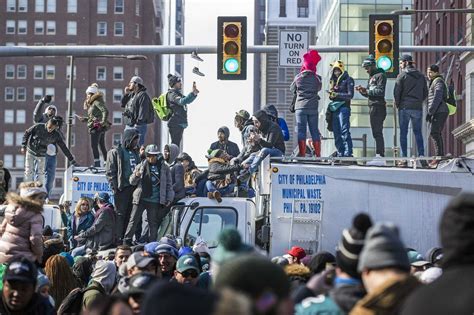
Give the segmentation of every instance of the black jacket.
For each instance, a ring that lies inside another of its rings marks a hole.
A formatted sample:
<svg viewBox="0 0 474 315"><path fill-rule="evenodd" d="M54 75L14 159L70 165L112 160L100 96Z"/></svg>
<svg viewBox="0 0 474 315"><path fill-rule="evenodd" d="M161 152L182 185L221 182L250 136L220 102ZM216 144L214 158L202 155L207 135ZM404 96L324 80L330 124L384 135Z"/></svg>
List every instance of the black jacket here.
<svg viewBox="0 0 474 315"><path fill-rule="evenodd" d="M209 160L209 167L208 180L214 181L219 180L224 180L227 174L231 174L240 170L240 166L238 165L230 165L220 158L213 158Z"/></svg>
<svg viewBox="0 0 474 315"><path fill-rule="evenodd" d="M368 82L367 89L367 93L362 95L368 98L368 106L386 106L385 95L385 90L386 86L387 78L383 70L378 68L370 76Z"/></svg>
<svg viewBox="0 0 474 315"><path fill-rule="evenodd" d="M449 112L447 105L445 100L447 91L445 82L442 76L438 76L430 81L428 97L428 114L433 115L437 113L445 113Z"/></svg>
<svg viewBox="0 0 474 315"><path fill-rule="evenodd" d="M295 109L318 110L319 100L320 98L318 94L322 86L321 81L321 77L313 72L308 70L298 73L296 76L290 87L290 91L294 94L296 94Z"/></svg>
<svg viewBox="0 0 474 315"><path fill-rule="evenodd" d="M337 78L333 73L330 80L330 89L334 91L338 95L331 101L345 101L345 106L350 107L351 101L354 96L354 82L353 78L348 75L347 71L345 71Z"/></svg>
<svg viewBox="0 0 474 315"><path fill-rule="evenodd" d="M265 139L260 139L259 144L264 148L275 148L280 150L284 155L285 151L284 139L282 131L279 125L269 119L265 111L259 110L253 115L259 120L260 124L259 130L263 133L262 134Z"/></svg>
<svg viewBox="0 0 474 315"><path fill-rule="evenodd" d="M49 300L43 297L37 293L34 293L30 302L26 308L22 310L17 312L17 314L28 315L55 315L56 313L54 307L50 304ZM8 309L6 305L2 294L0 305L0 315L9 315L13 313L12 311Z"/></svg>
<svg viewBox="0 0 474 315"><path fill-rule="evenodd" d="M154 115L155 115L153 107L151 100L146 91L146 87L142 87L137 93L128 93L123 96L121 102L121 107L125 109L123 115L125 124L129 126L150 124L154 122Z"/></svg>
<svg viewBox="0 0 474 315"><path fill-rule="evenodd" d="M192 92L185 96L182 94L180 89L170 89L167 94L167 101L168 105L171 109L173 114L172 115L168 122L168 127L176 127L178 126L182 128L186 128L188 124L187 115L187 105L193 102L197 96Z"/></svg>
<svg viewBox="0 0 474 315"><path fill-rule="evenodd" d="M44 157L46 154L48 144L55 144L59 146L69 161L73 161L75 159L64 142L61 133L57 130L50 133L46 130L46 125L41 123L42 124L36 124L26 130L23 139L22 143L22 147L28 150L28 152L37 157Z"/></svg>
<svg viewBox="0 0 474 315"><path fill-rule="evenodd" d="M422 110L423 101L425 100L428 95L427 83L424 75L413 67L408 67L402 71L397 78L394 89L394 102L398 109L403 109Z"/></svg>

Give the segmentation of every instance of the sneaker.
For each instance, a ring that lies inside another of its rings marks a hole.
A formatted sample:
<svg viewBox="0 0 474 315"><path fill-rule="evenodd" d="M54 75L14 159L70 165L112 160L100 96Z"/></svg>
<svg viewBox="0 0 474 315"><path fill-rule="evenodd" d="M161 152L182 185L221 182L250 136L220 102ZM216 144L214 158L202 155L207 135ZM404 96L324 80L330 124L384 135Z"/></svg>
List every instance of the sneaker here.
<svg viewBox="0 0 474 315"><path fill-rule="evenodd" d="M213 196L219 204L220 202L221 204L222 200L221 193L220 192L216 190L216 191L213 192Z"/></svg>
<svg viewBox="0 0 474 315"><path fill-rule="evenodd" d="M213 192L209 192L208 191L207 196L209 199L214 199L214 195Z"/></svg>
<svg viewBox="0 0 474 315"><path fill-rule="evenodd" d="M397 161L396 163L396 167L400 167L404 168L408 167L408 161L406 160L402 160L404 161Z"/></svg>
<svg viewBox="0 0 474 315"><path fill-rule="evenodd" d="M199 56L198 55L196 51L192 51L191 56L192 58L198 61L203 62L203 59Z"/></svg>
<svg viewBox="0 0 474 315"><path fill-rule="evenodd" d="M203 76L204 78L205 74L201 72L200 71L198 67L194 67L192 70L192 74L193 73L197 75L202 76Z"/></svg>
<svg viewBox="0 0 474 315"><path fill-rule="evenodd" d="M376 154L375 158L372 160L367 162L366 165L367 166L386 166L386 161L382 160L382 156L381 158L380 154Z"/></svg>

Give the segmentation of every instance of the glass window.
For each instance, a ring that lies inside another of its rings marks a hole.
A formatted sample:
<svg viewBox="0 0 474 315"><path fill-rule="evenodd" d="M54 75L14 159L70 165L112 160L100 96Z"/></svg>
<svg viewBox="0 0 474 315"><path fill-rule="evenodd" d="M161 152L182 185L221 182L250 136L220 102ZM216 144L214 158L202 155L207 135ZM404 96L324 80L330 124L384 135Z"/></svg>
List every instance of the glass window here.
<svg viewBox="0 0 474 315"><path fill-rule="evenodd" d="M137 22L135 25L134 36L137 38L139 38L140 34L140 26Z"/></svg>
<svg viewBox="0 0 474 315"><path fill-rule="evenodd" d="M27 34L27 21L25 20L19 20L18 23L18 34Z"/></svg>
<svg viewBox="0 0 474 315"><path fill-rule="evenodd" d="M100 14L106 14L107 12L107 0L98 0L97 13Z"/></svg>
<svg viewBox="0 0 474 315"><path fill-rule="evenodd" d="M51 13L55 13L56 11L56 0L47 0L47 12Z"/></svg>
<svg viewBox="0 0 474 315"><path fill-rule="evenodd" d="M359 31L368 32L369 30L369 19L367 18L341 18L341 31Z"/></svg>
<svg viewBox="0 0 474 315"><path fill-rule="evenodd" d="M17 154L15 157L16 168L23 168L24 166L24 162L25 156L22 154ZM21 146L21 141L19 145L17 143L17 146Z"/></svg>
<svg viewBox="0 0 474 315"><path fill-rule="evenodd" d="M114 133L112 139L112 145L115 146L116 146L122 143L122 133Z"/></svg>
<svg viewBox="0 0 474 315"><path fill-rule="evenodd" d="M106 67L97 67L96 70L96 80L101 80L99 81L106 80Z"/></svg>
<svg viewBox="0 0 474 315"><path fill-rule="evenodd" d="M35 26L34 33L37 34L44 34L44 21L35 21Z"/></svg>
<svg viewBox="0 0 474 315"><path fill-rule="evenodd" d="M123 80L123 67L121 66L117 67L113 67L113 77L114 75L113 79L116 80Z"/></svg>
<svg viewBox="0 0 474 315"><path fill-rule="evenodd" d="M55 92L55 88L53 87L47 87L49 88L45 88L45 95L49 95L53 96L54 99Z"/></svg>
<svg viewBox="0 0 474 315"><path fill-rule="evenodd" d="M308 17L309 15L309 7L308 0L298 0L297 3L297 16L300 17Z"/></svg>
<svg viewBox="0 0 474 315"><path fill-rule="evenodd" d="M24 87L17 87L17 101L26 101L26 88Z"/></svg>
<svg viewBox="0 0 474 315"><path fill-rule="evenodd" d="M16 132L15 136L16 138L16 146L21 146L21 145L23 138L24 133L22 132Z"/></svg>
<svg viewBox="0 0 474 315"><path fill-rule="evenodd" d="M341 17L349 17L353 18L358 17L363 17L368 18L371 13L372 15L375 11L375 5L373 4L347 4L345 5L341 5Z"/></svg>
<svg viewBox="0 0 474 315"><path fill-rule="evenodd" d="M62 188L63 186L63 179L61 178L55 178L55 183L54 187L57 188Z"/></svg>
<svg viewBox="0 0 474 315"><path fill-rule="evenodd" d="M77 35L77 22L75 21L68 21L67 24L67 35Z"/></svg>
<svg viewBox="0 0 474 315"><path fill-rule="evenodd" d="M26 111L24 110L17 110L16 113L16 122L20 124L24 124L26 121Z"/></svg>
<svg viewBox="0 0 474 315"><path fill-rule="evenodd" d="M277 89L277 103L280 104L286 104L286 89Z"/></svg>
<svg viewBox="0 0 474 315"><path fill-rule="evenodd" d="M5 87L5 101L14 101L15 97L15 89L12 87Z"/></svg>
<svg viewBox="0 0 474 315"><path fill-rule="evenodd" d="M17 78L20 79L26 79L27 75L27 66L25 65L17 65Z"/></svg>
<svg viewBox="0 0 474 315"><path fill-rule="evenodd" d="M68 0L67 5L67 12L70 13L77 13L77 0Z"/></svg>
<svg viewBox="0 0 474 315"><path fill-rule="evenodd" d="M35 12L44 12L45 10L45 0L35 0Z"/></svg>
<svg viewBox="0 0 474 315"><path fill-rule="evenodd" d="M16 29L15 22L14 20L7 20L6 23L6 34L15 34Z"/></svg>
<svg viewBox="0 0 474 315"><path fill-rule="evenodd" d="M18 0L18 12L27 12L28 10L28 0Z"/></svg>
<svg viewBox="0 0 474 315"><path fill-rule="evenodd" d="M15 12L16 10L16 0L7 0L7 12Z"/></svg>
<svg viewBox="0 0 474 315"><path fill-rule="evenodd" d="M140 16L140 0L135 0L135 14L136 16Z"/></svg>
<svg viewBox="0 0 474 315"><path fill-rule="evenodd" d="M115 0L115 4L114 11L116 13L120 13L118 14L124 13L124 0Z"/></svg>
<svg viewBox="0 0 474 315"><path fill-rule="evenodd" d="M66 69L66 78L68 79L70 78L70 74L71 70L70 66L68 65ZM74 66L74 79L76 79L76 76L77 68L78 67Z"/></svg>
<svg viewBox="0 0 474 315"><path fill-rule="evenodd" d="M48 35L52 35L56 34L56 22L54 21L47 21L46 24L46 32Z"/></svg>
<svg viewBox="0 0 474 315"><path fill-rule="evenodd" d="M12 132L4 132L4 146L13 146L14 144L14 133Z"/></svg>
<svg viewBox="0 0 474 315"><path fill-rule="evenodd" d="M35 87L33 91L33 97L34 101L39 101L43 96L43 88L37 87Z"/></svg>
<svg viewBox="0 0 474 315"><path fill-rule="evenodd" d="M4 157L3 162L4 160L4 166L8 168L13 168L13 155L9 154L5 154ZM24 181L23 180L23 178L21 178L20 182Z"/></svg>
<svg viewBox="0 0 474 315"><path fill-rule="evenodd" d="M285 82L286 80L286 72L285 68L281 67L279 68L278 69L278 77L277 81L280 82Z"/></svg>
<svg viewBox="0 0 474 315"><path fill-rule="evenodd" d="M115 22L114 25L114 35L117 36L123 36L124 34L124 23L122 22Z"/></svg>
<svg viewBox="0 0 474 315"><path fill-rule="evenodd" d="M5 65L5 78L8 79L14 79L15 77L15 65L10 64L6 64L8 65Z"/></svg>
<svg viewBox="0 0 474 315"><path fill-rule="evenodd" d="M122 98L122 89L113 89L113 102L117 102L120 103Z"/></svg>
<svg viewBox="0 0 474 315"><path fill-rule="evenodd" d="M76 100L76 88L73 88L73 92L72 101L75 102ZM69 88L66 88L66 99L69 100Z"/></svg>
<svg viewBox="0 0 474 315"><path fill-rule="evenodd" d="M4 111L4 123L14 123L14 110L10 110L8 109Z"/></svg>
<svg viewBox="0 0 474 315"><path fill-rule="evenodd" d="M41 65L35 65L34 68L34 79L43 79L44 75L43 76L44 69L43 71L44 67Z"/></svg>
<svg viewBox="0 0 474 315"><path fill-rule="evenodd" d="M122 112L120 111L114 111L113 114L113 125L121 125L122 123Z"/></svg>
<svg viewBox="0 0 474 315"><path fill-rule="evenodd" d="M46 79L55 79L55 66L53 65L46 65Z"/></svg>
<svg viewBox="0 0 474 315"><path fill-rule="evenodd" d="M279 13L279 17L286 17L286 0L280 0Z"/></svg>
<svg viewBox="0 0 474 315"><path fill-rule="evenodd" d="M75 133L71 133L71 147L75 147L75 137L76 139Z"/></svg>
<svg viewBox="0 0 474 315"><path fill-rule="evenodd" d="M107 22L98 22L97 25L97 36L106 36L107 34Z"/></svg>

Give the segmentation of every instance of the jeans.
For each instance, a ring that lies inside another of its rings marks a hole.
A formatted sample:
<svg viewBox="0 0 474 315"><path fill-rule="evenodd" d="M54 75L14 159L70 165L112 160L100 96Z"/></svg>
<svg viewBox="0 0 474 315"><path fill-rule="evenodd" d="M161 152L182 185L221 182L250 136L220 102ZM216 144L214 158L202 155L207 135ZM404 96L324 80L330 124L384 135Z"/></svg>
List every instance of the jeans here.
<svg viewBox="0 0 474 315"><path fill-rule="evenodd" d="M384 143L383 130L383 123L386 117L386 106L370 106L369 109L370 119L370 123L372 131L372 134L375 140L376 146L376 153L383 157L385 149Z"/></svg>
<svg viewBox="0 0 474 315"><path fill-rule="evenodd" d="M90 135L92 151L93 152L94 164L95 167L100 167L100 163L99 148L101 152L104 160L104 163L107 159L107 152L105 144L105 131L100 132L92 133Z"/></svg>
<svg viewBox="0 0 474 315"><path fill-rule="evenodd" d="M196 183L196 195L199 197L206 197L208 192L206 186L207 179L202 179Z"/></svg>
<svg viewBox="0 0 474 315"><path fill-rule="evenodd" d="M128 224L124 238L124 244L131 244L133 236L144 210L146 209L147 213L147 219L149 226L149 234L148 241L152 242L156 241L158 229L160 225L162 220L166 214L166 209L164 206L157 203L152 203L141 200L138 204L134 204L132 210L129 223Z"/></svg>
<svg viewBox="0 0 474 315"><path fill-rule="evenodd" d="M125 130L131 129L135 129L138 131L139 135L139 146L140 146L144 145L147 131L147 125L145 124L141 125L130 126L126 125L125 127Z"/></svg>
<svg viewBox="0 0 474 315"><path fill-rule="evenodd" d="M179 126L168 126L171 139L171 142L179 147L181 143L183 135L184 130L185 129Z"/></svg>
<svg viewBox="0 0 474 315"><path fill-rule="evenodd" d="M262 160L266 158L269 154L271 158L272 157L279 157L283 156L283 152L278 149L274 148L263 148L256 154L251 154L251 156L245 160L244 164L250 164L250 168L249 169L250 173L254 173L257 171L260 164Z"/></svg>
<svg viewBox="0 0 474 315"><path fill-rule="evenodd" d="M133 206L132 202L133 198L133 192L136 187L130 186L125 187L121 191L117 191L114 195L115 210L117 217L116 233L117 237L120 241L122 240L125 232L125 228L126 228L130 218L131 212Z"/></svg>
<svg viewBox="0 0 474 315"><path fill-rule="evenodd" d="M36 174L37 176L37 180L44 184L45 184L45 175L46 161L46 157L37 157L33 155L29 152L27 150L25 160L25 164L24 179L26 182L35 180ZM35 170L35 164L36 166L36 173Z"/></svg>
<svg viewBox="0 0 474 315"><path fill-rule="evenodd" d="M217 189L214 185L212 181L208 180L206 183L206 187L209 192L213 192L217 190L221 193L222 196L226 196L232 193L233 193L235 186L235 185L236 184L232 183L227 186Z"/></svg>
<svg viewBox="0 0 474 315"><path fill-rule="evenodd" d="M441 133L444 127L446 121L448 117L448 113L446 112L441 112L443 113L438 113L434 114L432 118L431 125L430 135L434 143L435 154L433 155L438 156L444 156L445 154L444 149L444 145L442 135Z"/></svg>
<svg viewBox="0 0 474 315"><path fill-rule="evenodd" d="M320 141L320 136L318 128L318 111L314 111L308 112L304 110L296 110L297 135L298 141L306 140L306 133L307 129L306 126L308 126L311 137L313 141Z"/></svg>
<svg viewBox="0 0 474 315"><path fill-rule="evenodd" d="M351 157L353 153L353 147L351 135L350 130L350 119L351 111L350 107L342 106L334 112L332 116L333 130L336 148L339 156L344 157Z"/></svg>
<svg viewBox="0 0 474 315"><path fill-rule="evenodd" d="M407 144L408 128L411 120L413 131L415 138L419 157L420 156L424 156L424 148L422 132L422 110L400 109L399 112L400 139L400 144L403 157L407 157Z"/></svg>
<svg viewBox="0 0 474 315"><path fill-rule="evenodd" d="M53 189L54 185L55 175L57 163L57 155L51 156L50 155L46 155L45 174L45 187L49 196L50 191Z"/></svg>
<svg viewBox="0 0 474 315"><path fill-rule="evenodd" d="M72 257L83 256L86 254L86 246L84 245L82 246L77 247L73 249L72 249L71 253Z"/></svg>

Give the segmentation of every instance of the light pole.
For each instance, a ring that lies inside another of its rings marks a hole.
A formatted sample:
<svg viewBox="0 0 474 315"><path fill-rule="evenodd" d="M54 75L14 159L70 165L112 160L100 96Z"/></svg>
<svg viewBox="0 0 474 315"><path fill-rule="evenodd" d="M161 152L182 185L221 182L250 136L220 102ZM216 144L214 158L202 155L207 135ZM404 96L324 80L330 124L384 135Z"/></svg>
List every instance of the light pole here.
<svg viewBox="0 0 474 315"><path fill-rule="evenodd" d="M70 75L69 82L69 94L67 114L66 138L67 142L67 146L70 150L71 146L72 134L72 126L73 118L72 114L73 108L73 97L74 75L74 66L75 58L112 58L116 59L139 60L147 60L147 57L143 55L99 55L95 56L69 56ZM69 166L69 162L66 157L65 162L66 170Z"/></svg>
<svg viewBox="0 0 474 315"><path fill-rule="evenodd" d="M403 10L395 10L391 12L391 14L398 15L412 15L418 13L474 13L474 9L440 9L426 10L422 10L410 9L406 8Z"/></svg>

